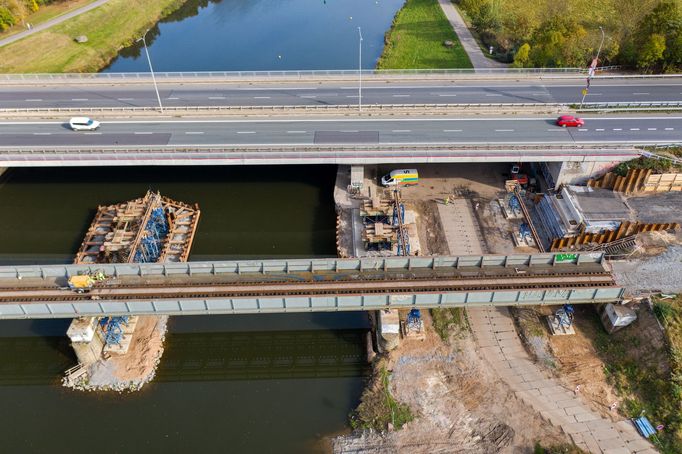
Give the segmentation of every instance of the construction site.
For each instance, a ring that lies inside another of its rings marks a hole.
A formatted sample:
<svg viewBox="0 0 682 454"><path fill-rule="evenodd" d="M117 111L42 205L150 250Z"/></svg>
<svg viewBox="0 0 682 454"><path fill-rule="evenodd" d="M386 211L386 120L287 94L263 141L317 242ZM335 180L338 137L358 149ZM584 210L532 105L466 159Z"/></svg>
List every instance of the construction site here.
<svg viewBox="0 0 682 454"><path fill-rule="evenodd" d="M94 218L77 253L74 263L92 265L91 272L70 277L67 284L73 292L87 293L96 287L104 287L116 280L117 276L109 276L97 268L97 264L120 263L147 263L186 262L189 256L200 216L198 205L191 206L162 196L150 190L144 197L118 204L98 207ZM98 390L135 391L151 380L163 353L163 342L167 326L168 317L144 316L114 316L110 317L82 317L74 319L66 332L78 359L78 364L66 372L63 382L66 387L83 390Z"/></svg>
<svg viewBox="0 0 682 454"><path fill-rule="evenodd" d="M333 440L334 453L381 452L438 452L454 444L469 452L516 452L542 440L544 446L576 446L586 452L620 452L654 452L645 416L630 423L612 409L618 394L602 372L604 365L597 351L580 356L590 367L580 367L576 373L573 359L569 357L570 345L586 345L600 332L622 340L621 332L639 333L648 328L654 315L640 303L648 295L637 294L623 302L576 309L572 305L546 306L536 309L470 308L466 312L385 310L370 315L375 330L374 347L384 358L374 366L377 377L386 370L391 374L390 392L417 413L400 431L390 423L378 432L360 432ZM381 176L394 170L387 167L339 168L335 193L337 208L337 246L340 256L409 255L461 255L560 252L568 258L578 251L604 252L611 267L646 259L665 237L663 250L682 243L682 189L679 176L632 172L626 177L606 176L579 184L550 186L540 164L493 164L437 165L419 165L419 184L391 187L381 185ZM359 408L366 411L374 392L389 392L376 382L371 382ZM625 281L638 273L632 267L616 276ZM522 381L542 380L543 385L530 390ZM582 424L592 420L594 429ZM600 326L595 329L591 312ZM568 415L561 405L572 407Z"/></svg>

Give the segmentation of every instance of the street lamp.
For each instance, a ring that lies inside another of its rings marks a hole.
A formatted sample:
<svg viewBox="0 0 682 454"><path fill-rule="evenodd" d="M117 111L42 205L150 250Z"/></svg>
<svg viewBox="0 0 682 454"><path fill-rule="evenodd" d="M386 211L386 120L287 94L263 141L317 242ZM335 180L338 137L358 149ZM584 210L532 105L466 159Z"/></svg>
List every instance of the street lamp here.
<svg viewBox="0 0 682 454"><path fill-rule="evenodd" d="M163 113L163 108L156 81L151 61L146 42L146 35L149 31L148 28L140 39L136 40L136 42L142 41L144 46L145 51L149 66L155 90L161 113Z"/></svg>
<svg viewBox="0 0 682 454"><path fill-rule="evenodd" d="M359 112L363 111L362 110L362 43L363 39L361 31L361 27L358 27L359 39L359 67L358 65L359 71L359 89L358 94L359 104Z"/></svg>
<svg viewBox="0 0 682 454"><path fill-rule="evenodd" d="M590 85L590 81L599 62L600 51L601 52L605 37L605 33L602 26L599 26L600 32L601 30L602 38L598 50L596 57L593 61L588 72L587 87L583 91L583 96L580 104L580 108L582 108L584 101L588 91Z"/></svg>

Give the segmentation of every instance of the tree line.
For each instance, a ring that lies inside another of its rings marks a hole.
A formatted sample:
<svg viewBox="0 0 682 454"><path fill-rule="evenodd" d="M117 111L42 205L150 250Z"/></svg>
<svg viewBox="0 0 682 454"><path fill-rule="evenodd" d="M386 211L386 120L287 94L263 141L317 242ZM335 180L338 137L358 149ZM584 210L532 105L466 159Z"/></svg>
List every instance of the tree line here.
<svg viewBox="0 0 682 454"><path fill-rule="evenodd" d="M633 0L629 3L618 0L576 0L565 3L559 3L553 0L537 0L531 3L524 0L454 0L468 17L474 30L486 48L491 45L497 58L510 63L517 67L584 67L590 63L602 41L601 27L605 33L599 65L626 65L648 72L670 72L682 69L682 10L679 0Z"/></svg>
<svg viewBox="0 0 682 454"><path fill-rule="evenodd" d="M17 24L22 23L29 14L37 11L42 6L60 0L0 0L0 31L4 31Z"/></svg>

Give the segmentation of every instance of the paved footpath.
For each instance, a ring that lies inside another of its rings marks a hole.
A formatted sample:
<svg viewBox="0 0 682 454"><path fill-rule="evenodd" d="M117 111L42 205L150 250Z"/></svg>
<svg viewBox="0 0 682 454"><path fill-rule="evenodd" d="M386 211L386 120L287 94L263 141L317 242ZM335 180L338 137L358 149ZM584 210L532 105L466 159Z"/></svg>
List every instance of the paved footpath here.
<svg viewBox="0 0 682 454"><path fill-rule="evenodd" d="M451 0L439 0L440 7L453 28L469 58L474 68L503 68L508 66L508 65L495 61L485 56L456 8L453 4Z"/></svg>
<svg viewBox="0 0 682 454"><path fill-rule="evenodd" d="M606 419L590 409L583 399L551 377L531 360L520 341L507 307L499 308L473 308L467 309L468 318L478 346L483 355L504 382L508 384L518 398L541 414L545 420L560 428L571 437L574 443L583 450L596 454L629 454L633 453L652 454L657 452L651 444L640 436L630 421L624 420L616 422Z"/></svg>
<svg viewBox="0 0 682 454"><path fill-rule="evenodd" d="M35 26L29 30L23 31L0 40L0 47L4 46L49 28L62 22L96 8L108 2L110 0L97 0L97 1L61 15L55 18Z"/></svg>

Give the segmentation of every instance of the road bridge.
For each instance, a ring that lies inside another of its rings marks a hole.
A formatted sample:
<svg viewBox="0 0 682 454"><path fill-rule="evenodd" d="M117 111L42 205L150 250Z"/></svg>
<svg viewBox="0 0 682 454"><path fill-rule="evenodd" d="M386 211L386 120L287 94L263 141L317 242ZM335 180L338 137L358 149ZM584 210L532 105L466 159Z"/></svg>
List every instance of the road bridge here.
<svg viewBox="0 0 682 454"><path fill-rule="evenodd" d="M201 262L153 264L54 265L46 266L0 267L0 319L23 318L68 318L82 316L166 314L170 315L227 314L376 310L383 308L441 307L612 302L622 298L624 288L617 286L603 262L603 253L576 254L496 255L448 257L396 257L380 258ZM112 279L84 294L73 293L66 286L67 277L97 270L105 272Z"/></svg>
<svg viewBox="0 0 682 454"><path fill-rule="evenodd" d="M535 72L506 70L485 74L456 71L363 71L362 103L368 105L409 104L528 103L569 104L581 102L586 75L578 72ZM227 106L331 106L358 104L358 77L355 71L332 71L327 74L323 72L259 73L157 73L162 104L167 107ZM52 108L68 108L83 109L107 107L157 107L158 103L149 73L106 74L78 74L30 75L0 74L0 114L4 109L23 108L39 109ZM601 74L592 79L590 91L585 102L663 102L682 101L682 76L622 76Z"/></svg>
<svg viewBox="0 0 682 454"><path fill-rule="evenodd" d="M0 167L104 165L153 165L280 164L368 164L406 162L421 163L429 162L522 161L620 161L637 157L636 145L658 145L678 142L682 128L682 116L669 115L643 116L614 115L606 116L589 115L584 128L560 128L554 125L554 118L527 117L441 118L344 118L273 120L242 120L198 117L194 118L105 122L98 132L74 133L62 122L0 122Z"/></svg>

